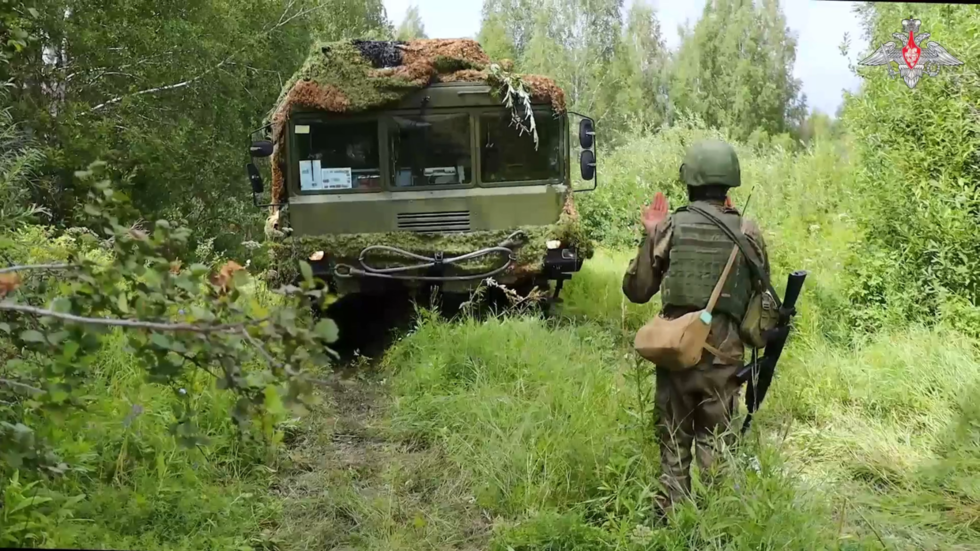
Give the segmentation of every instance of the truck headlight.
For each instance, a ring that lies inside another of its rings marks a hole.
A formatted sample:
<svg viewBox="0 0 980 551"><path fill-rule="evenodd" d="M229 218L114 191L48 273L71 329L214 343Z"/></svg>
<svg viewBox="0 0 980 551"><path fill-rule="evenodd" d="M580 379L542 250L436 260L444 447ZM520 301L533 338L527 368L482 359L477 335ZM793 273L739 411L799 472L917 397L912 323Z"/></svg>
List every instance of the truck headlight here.
<svg viewBox="0 0 980 551"><path fill-rule="evenodd" d="M547 249L551 250L558 249L561 245L561 241L559 240L550 240L545 243L547 244L546 245Z"/></svg>

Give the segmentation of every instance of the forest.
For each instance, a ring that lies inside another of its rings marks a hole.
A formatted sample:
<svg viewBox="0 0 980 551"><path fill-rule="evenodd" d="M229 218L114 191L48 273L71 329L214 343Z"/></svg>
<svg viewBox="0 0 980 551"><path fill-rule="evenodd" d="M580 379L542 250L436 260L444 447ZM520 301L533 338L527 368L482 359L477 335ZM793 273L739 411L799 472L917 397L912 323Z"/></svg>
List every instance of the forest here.
<svg viewBox="0 0 980 551"><path fill-rule="evenodd" d="M682 29L679 47L667 49L655 8L636 0L484 0L479 42L493 60L510 60L518 73L548 75L564 89L569 110L594 116L600 141L598 189L575 196L583 226L601 246L565 288L560 313L550 318L519 312L449 321L421 307L411 326L384 354L341 369L330 353L338 325L309 315L308 303L325 298L304 264L301 285L272 289L261 275L270 267L264 210L253 207L245 171L249 140L315 42L352 39L399 40L426 37L417 9L393 22L380 0L0 0L0 547L119 549L497 549L977 549L980 537L980 264L980 8L961 4L855 3L872 49L891 39L909 13L964 64L921 79L913 90L880 67L851 67L863 80L835 114L812 112L793 72L797 45L778 0L708 0L699 19ZM622 275L641 237L640 208L659 190L678 206L687 198L677 170L687 145L707 136L728 140L739 152L743 184L732 196L764 230L777 289L794 269L809 272L792 335L765 403L722 484L695 484L695 496L662 527L648 523L658 470L650 366L634 359L632 337L660 304L631 305L621 293Z"/></svg>

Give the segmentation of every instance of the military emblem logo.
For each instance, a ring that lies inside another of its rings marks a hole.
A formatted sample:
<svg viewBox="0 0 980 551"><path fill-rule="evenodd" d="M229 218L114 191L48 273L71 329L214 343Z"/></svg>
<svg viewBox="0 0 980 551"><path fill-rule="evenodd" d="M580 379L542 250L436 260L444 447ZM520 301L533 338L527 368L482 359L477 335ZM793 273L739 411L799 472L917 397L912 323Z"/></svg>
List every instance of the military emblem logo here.
<svg viewBox="0 0 980 551"><path fill-rule="evenodd" d="M938 75L942 66L954 66L964 64L935 41L925 42L930 37L930 33L919 33L921 21L917 19L906 19L902 21L903 33L892 33L898 41L885 43L870 56L859 62L859 65L870 66L887 65L890 78L901 76L910 89L914 88L923 74L934 77ZM898 71L893 70L892 62L898 65Z"/></svg>

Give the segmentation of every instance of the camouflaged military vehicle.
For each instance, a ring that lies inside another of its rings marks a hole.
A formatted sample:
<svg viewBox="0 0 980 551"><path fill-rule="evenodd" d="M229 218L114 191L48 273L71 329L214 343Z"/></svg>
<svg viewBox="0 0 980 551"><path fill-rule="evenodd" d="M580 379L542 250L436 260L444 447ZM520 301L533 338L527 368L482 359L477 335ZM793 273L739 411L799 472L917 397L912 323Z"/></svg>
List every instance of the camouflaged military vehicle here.
<svg viewBox="0 0 980 551"><path fill-rule="evenodd" d="M413 288L436 285L445 292L470 292L487 278L515 289L553 289L555 299L563 284L592 254L592 244L580 230L573 200L571 150L573 134L582 149L578 170L585 181L595 180L594 122L585 116L571 129L562 91L548 78L510 73L508 63L494 64L472 40L422 40L406 42L354 41L319 45L284 89L258 140L251 143L249 171L255 205L272 210L267 226L273 258L272 280L290 284L298 278L301 259L338 294L373 293L398 283ZM259 204L265 186L255 158L271 157L271 204Z"/></svg>

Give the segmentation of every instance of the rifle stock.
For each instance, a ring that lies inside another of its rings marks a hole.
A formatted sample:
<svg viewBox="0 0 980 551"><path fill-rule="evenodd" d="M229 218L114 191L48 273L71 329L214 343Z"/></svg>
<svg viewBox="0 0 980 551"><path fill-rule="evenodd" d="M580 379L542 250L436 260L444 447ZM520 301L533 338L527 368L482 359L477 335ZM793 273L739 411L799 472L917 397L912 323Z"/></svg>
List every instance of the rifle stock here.
<svg viewBox="0 0 980 551"><path fill-rule="evenodd" d="M749 429L753 415L759 408L771 384L776 366L779 360L789 335L791 318L795 313L795 305L801 292L807 273L802 269L789 274L781 310L781 319L767 341L763 357L758 359L755 363L751 363L738 372L737 377L740 382L747 382L746 403L748 413L741 429L742 435Z"/></svg>

